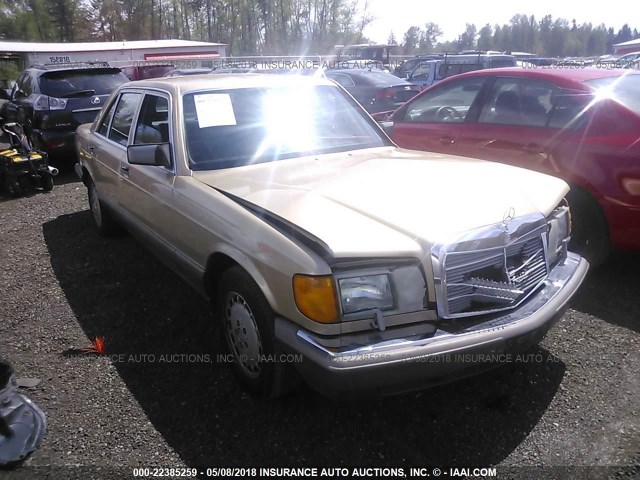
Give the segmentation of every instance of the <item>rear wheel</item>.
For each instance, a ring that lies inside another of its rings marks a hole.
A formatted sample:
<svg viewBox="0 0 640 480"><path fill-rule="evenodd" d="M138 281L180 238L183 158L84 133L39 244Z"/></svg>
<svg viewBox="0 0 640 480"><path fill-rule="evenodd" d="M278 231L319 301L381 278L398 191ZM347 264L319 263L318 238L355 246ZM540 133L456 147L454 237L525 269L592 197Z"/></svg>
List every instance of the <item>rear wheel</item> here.
<svg viewBox="0 0 640 480"><path fill-rule="evenodd" d="M5 190L9 196L15 198L19 197L23 195L23 189L19 181L15 178L7 175L5 179Z"/></svg>
<svg viewBox="0 0 640 480"><path fill-rule="evenodd" d="M233 369L238 380L250 394L263 398L273 398L283 394L296 384L297 373L292 366L282 361L282 350L275 339L274 330L274 313L259 287L247 272L237 265L226 271L221 277L217 296L215 316L220 323L227 348L234 358Z"/></svg>
<svg viewBox="0 0 640 480"><path fill-rule="evenodd" d="M101 235L108 236L114 234L119 230L119 226L113 219L109 212L104 207L98 196L95 184L90 179L88 187L88 193L90 209L94 223L98 231Z"/></svg>
<svg viewBox="0 0 640 480"><path fill-rule="evenodd" d="M52 175L48 173L41 173L42 188L44 192L48 192L52 190L54 185L54 181Z"/></svg>
<svg viewBox="0 0 640 480"><path fill-rule="evenodd" d="M611 246L607 221L600 206L590 193L579 187L573 186L567 196L571 210L572 226L571 240L568 249L577 253L587 259L592 267L596 267L605 261L611 250Z"/></svg>

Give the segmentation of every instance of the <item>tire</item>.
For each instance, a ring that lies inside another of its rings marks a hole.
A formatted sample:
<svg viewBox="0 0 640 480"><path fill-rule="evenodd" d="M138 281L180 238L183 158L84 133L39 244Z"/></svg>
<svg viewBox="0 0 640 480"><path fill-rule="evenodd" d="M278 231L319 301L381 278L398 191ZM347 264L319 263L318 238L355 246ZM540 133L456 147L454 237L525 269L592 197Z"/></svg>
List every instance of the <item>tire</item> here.
<svg viewBox="0 0 640 480"><path fill-rule="evenodd" d="M90 180L87 187L88 191L89 205L94 224L100 235L105 236L110 236L118 232L120 229L119 225L114 221L111 215L99 199L94 182Z"/></svg>
<svg viewBox="0 0 640 480"><path fill-rule="evenodd" d="M600 206L590 193L579 187L573 185L567 197L571 209L572 227L571 240L569 244L569 250L579 254L588 260L592 268L599 266L606 260L611 251L611 245L607 221Z"/></svg>
<svg viewBox="0 0 640 480"><path fill-rule="evenodd" d="M30 176L25 174L18 177L18 182L22 191L22 195L26 195L32 192L33 187L33 183L31 178L30 177Z"/></svg>
<svg viewBox="0 0 640 480"><path fill-rule="evenodd" d="M48 173L42 173L41 176L42 186L42 190L45 192L50 192L53 188L54 184L54 180L52 175Z"/></svg>
<svg viewBox="0 0 640 480"><path fill-rule="evenodd" d="M5 181L5 191L9 196L13 198L17 198L23 196L24 192L23 183L14 177L6 176Z"/></svg>
<svg viewBox="0 0 640 480"><path fill-rule="evenodd" d="M259 398L273 398L283 395L297 384L298 375L291 364L278 361L283 350L276 341L274 331L274 313L259 287L247 272L239 266L235 266L223 273L220 279L216 303L215 316L219 324L228 351L234 358L232 366L235 375L246 391Z"/></svg>

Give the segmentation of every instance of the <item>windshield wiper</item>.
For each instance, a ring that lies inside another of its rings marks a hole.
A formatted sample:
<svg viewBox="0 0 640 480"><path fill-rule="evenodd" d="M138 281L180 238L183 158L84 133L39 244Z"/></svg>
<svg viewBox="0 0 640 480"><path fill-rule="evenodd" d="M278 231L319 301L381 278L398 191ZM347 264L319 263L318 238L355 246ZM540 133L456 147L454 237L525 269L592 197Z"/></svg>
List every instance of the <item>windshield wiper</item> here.
<svg viewBox="0 0 640 480"><path fill-rule="evenodd" d="M77 90L79 91L74 91L66 94L61 97L64 98L79 97L86 96L90 96L94 95L95 91L96 90Z"/></svg>

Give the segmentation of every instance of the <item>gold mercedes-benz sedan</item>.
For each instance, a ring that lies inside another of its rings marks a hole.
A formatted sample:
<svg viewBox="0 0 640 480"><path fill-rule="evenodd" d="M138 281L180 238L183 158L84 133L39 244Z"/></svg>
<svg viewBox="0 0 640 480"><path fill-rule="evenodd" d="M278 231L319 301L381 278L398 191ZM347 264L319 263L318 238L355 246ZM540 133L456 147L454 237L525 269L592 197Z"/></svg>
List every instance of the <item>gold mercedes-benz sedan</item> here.
<svg viewBox="0 0 640 480"><path fill-rule="evenodd" d="M264 397L280 395L300 376L321 393L339 398L365 394L388 394L417 389L471 374L506 362L538 343L561 314L587 273L588 262L567 251L571 221L565 197L569 187L560 179L498 163L399 149L343 88L326 79L291 75L242 74L180 77L127 83L116 89L93 124L79 126L75 139L80 160L75 169L87 187L92 218L100 233L107 234L121 224L215 305L213 321L220 323L237 377L251 393Z"/></svg>

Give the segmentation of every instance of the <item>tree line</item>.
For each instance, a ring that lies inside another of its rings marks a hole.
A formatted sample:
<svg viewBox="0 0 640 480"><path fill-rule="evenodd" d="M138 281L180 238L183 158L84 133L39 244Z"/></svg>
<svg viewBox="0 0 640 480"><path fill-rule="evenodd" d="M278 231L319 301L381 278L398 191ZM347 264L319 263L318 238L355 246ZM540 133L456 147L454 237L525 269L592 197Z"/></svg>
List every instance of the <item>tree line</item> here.
<svg viewBox="0 0 640 480"><path fill-rule="evenodd" d="M632 29L626 24L616 32L613 28L608 28L603 24L595 26L590 23L578 25L575 20L570 21L560 18L555 19L549 14L538 21L534 16L519 14L513 17L507 25L493 25L487 24L478 30L475 24L467 24L465 30L454 41L442 42L438 40L442 35L442 31L436 23L426 23L423 29L415 25L408 29L401 40L402 53L409 55L459 51L468 49L529 52L548 57L577 57L596 56L613 53L613 45L635 39L640 37L638 29ZM389 36L390 43L397 40L392 31Z"/></svg>
<svg viewBox="0 0 640 480"><path fill-rule="evenodd" d="M0 39L49 42L114 41L175 38L226 43L231 55L277 55L328 54L335 45L365 42L364 29L374 19L368 11L366 0L362 9L358 0L0 0ZM440 41L443 33L437 23L427 22L423 28L412 25L398 41L392 31L388 40L401 46L395 53L409 55L470 49L532 52L542 56L558 57L575 56L594 56L613 52L613 44L640 37L638 30L625 25L617 32L603 25L581 24L548 15L538 20L533 16L517 14L505 25L485 25L479 29L473 24L467 24L465 30L452 41Z"/></svg>
<svg viewBox="0 0 640 480"><path fill-rule="evenodd" d="M310 53L327 53L336 44L358 43L364 41L362 31L371 20L366 6L359 8L358 0L0 0L0 39L43 42L119 41L169 38L227 43L230 54L237 55L270 54L275 55Z"/></svg>

